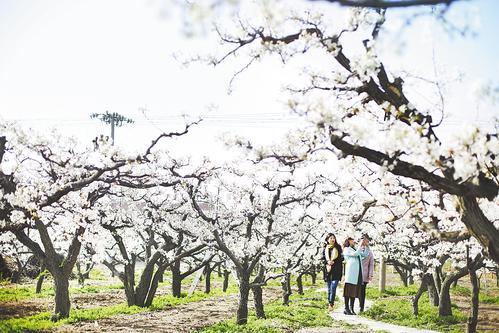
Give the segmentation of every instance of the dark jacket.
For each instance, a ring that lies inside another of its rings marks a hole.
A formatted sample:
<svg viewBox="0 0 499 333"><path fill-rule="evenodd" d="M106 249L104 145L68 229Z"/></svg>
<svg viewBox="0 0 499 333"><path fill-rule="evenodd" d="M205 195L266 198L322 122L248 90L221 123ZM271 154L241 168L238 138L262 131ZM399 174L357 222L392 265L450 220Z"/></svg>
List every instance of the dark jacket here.
<svg viewBox="0 0 499 333"><path fill-rule="evenodd" d="M335 280L340 281L342 277L343 273L343 256L341 246L337 246L336 249L337 248L339 256L334 261L334 263L330 272L328 274L326 267L326 259L324 254L323 256L323 271L324 281L331 281ZM331 253L332 249L327 249L330 251L329 255L331 256ZM325 251L326 249L324 249L324 253Z"/></svg>

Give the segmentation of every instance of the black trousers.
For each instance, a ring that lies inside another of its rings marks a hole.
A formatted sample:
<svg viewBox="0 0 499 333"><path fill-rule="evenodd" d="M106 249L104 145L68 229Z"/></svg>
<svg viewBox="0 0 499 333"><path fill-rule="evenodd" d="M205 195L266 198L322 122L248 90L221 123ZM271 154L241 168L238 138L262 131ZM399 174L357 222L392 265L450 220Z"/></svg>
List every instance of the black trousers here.
<svg viewBox="0 0 499 333"><path fill-rule="evenodd" d="M364 308L366 295L366 289L368 282L363 282L361 286L359 301L360 303L360 310L362 310L363 312Z"/></svg>

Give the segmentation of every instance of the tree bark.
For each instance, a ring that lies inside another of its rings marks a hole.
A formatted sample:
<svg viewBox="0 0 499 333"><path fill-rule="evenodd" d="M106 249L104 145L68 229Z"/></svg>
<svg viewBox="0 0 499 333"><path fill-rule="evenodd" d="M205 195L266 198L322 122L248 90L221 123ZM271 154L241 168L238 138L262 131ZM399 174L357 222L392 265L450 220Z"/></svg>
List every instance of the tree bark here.
<svg viewBox="0 0 499 333"><path fill-rule="evenodd" d="M439 294L436 285L435 280L433 275L429 274L428 275L428 288L427 286L428 291L428 295L430 303L434 306L439 306Z"/></svg>
<svg viewBox="0 0 499 333"><path fill-rule="evenodd" d="M429 278L428 275L424 275L421 281L421 284L415 296L412 299L413 313L416 317L418 314L418 309L419 311L418 304L419 300L422 295L427 289L428 282Z"/></svg>
<svg viewBox="0 0 499 333"><path fill-rule="evenodd" d="M47 274L47 271L45 270L45 266L42 264L40 271L40 273L38 277L36 286L35 291L36 294L40 294L42 289L43 282L46 274Z"/></svg>
<svg viewBox="0 0 499 333"><path fill-rule="evenodd" d="M145 302L145 307L147 307L151 306L160 281L161 281L164 274L164 272L167 266L165 265L160 265L155 273L153 278L151 282L150 288L149 288Z"/></svg>
<svg viewBox="0 0 499 333"><path fill-rule="evenodd" d="M314 268L310 274L312 280L312 284L315 285L316 285L317 275L317 273L315 269Z"/></svg>
<svg viewBox="0 0 499 333"><path fill-rule="evenodd" d="M303 287L303 278L302 280L303 274L300 273L297 278L296 280L297 284L298 293L299 295L303 295L304 294Z"/></svg>
<svg viewBox="0 0 499 333"><path fill-rule="evenodd" d="M477 276L475 270L471 269L470 272L470 279L472 286L472 291L470 315L467 322L467 333L475 333L477 327L478 321L479 299L479 286Z"/></svg>
<svg viewBox="0 0 499 333"><path fill-rule="evenodd" d="M238 325L243 325L247 324L248 316L248 308L249 292L250 288L249 283L249 274L242 272L238 272L239 286L239 299L237 313L237 317L236 321Z"/></svg>
<svg viewBox="0 0 499 333"><path fill-rule="evenodd" d="M459 205L461 212L461 217L462 221L466 226L470 232L482 245L487 251L490 257L497 263L499 263L499 231L489 219L485 216L477 202L476 197L463 196L459 197Z"/></svg>
<svg viewBox="0 0 499 333"><path fill-rule="evenodd" d="M253 293L254 297L254 305L257 318L262 319L266 318L263 302L263 294L262 285L264 281L265 277L265 269L261 264L259 267L258 273L254 280L252 288Z"/></svg>
<svg viewBox="0 0 499 333"><path fill-rule="evenodd" d="M259 287L253 287L252 289L254 297L254 305L255 309L256 317L260 319L265 319L266 317L264 309L263 300L263 292L262 287L258 286Z"/></svg>
<svg viewBox="0 0 499 333"><path fill-rule="evenodd" d="M289 300L291 293L290 277L290 273L285 273L285 274L281 282L282 293L282 297L283 305L289 305Z"/></svg>
<svg viewBox="0 0 499 333"><path fill-rule="evenodd" d="M17 239L32 251L38 258L42 262L46 265L47 269L52 275L54 280L55 301L54 313L51 319L55 321L69 316L70 309L69 288L69 277L76 262L81 246L79 238L85 231L85 228L79 227L76 231L68 248L66 258L56 252L47 227L42 221L36 218L34 221L44 248L44 250L22 230L16 230L14 233Z"/></svg>
<svg viewBox="0 0 499 333"><path fill-rule="evenodd" d="M484 257L479 254L476 258L458 271L454 273L448 273L442 283L442 287L440 291L439 310L439 316L445 316L452 315L451 301L450 296L450 287L454 280L458 279L468 274L470 269L467 267L470 267L475 270L476 270L483 266Z"/></svg>
<svg viewBox="0 0 499 333"><path fill-rule="evenodd" d="M400 266L393 262L392 263L393 267L394 267L398 274L405 288L406 287L408 286L408 277L406 272L408 272L402 267L398 267Z"/></svg>
<svg viewBox="0 0 499 333"><path fill-rule="evenodd" d="M442 289L441 288L442 280L443 279L442 268L440 267L436 267L433 273L433 274L435 285L438 290Z"/></svg>
<svg viewBox="0 0 499 333"><path fill-rule="evenodd" d="M61 272L53 273L52 274L54 281L55 303L54 313L52 317L52 321L56 321L62 318L68 318L70 310L69 285L69 277Z"/></svg>
<svg viewBox="0 0 499 333"><path fill-rule="evenodd" d="M181 296L182 281L182 277L180 271L180 260L176 260L171 267L172 277L172 287L171 285L172 291L172 295L175 297L180 298Z"/></svg>
<svg viewBox="0 0 499 333"><path fill-rule="evenodd" d="M451 301L450 296L450 286L453 280L451 279L447 279L447 278L442 282L442 287L440 291L439 310L439 316L448 316L452 315Z"/></svg>
<svg viewBox="0 0 499 333"><path fill-rule="evenodd" d="M476 272L477 268L473 267L471 259L469 256L469 247L467 247L467 266L469 271L470 281L472 286L472 290L471 303L470 314L467 323L467 328L466 333L475 333L477 328L478 321L479 299L479 283Z"/></svg>
<svg viewBox="0 0 499 333"><path fill-rule="evenodd" d="M228 270L224 270L223 273L223 284L222 288L223 292L226 292L228 288L229 281L229 277L230 273Z"/></svg>
<svg viewBox="0 0 499 333"><path fill-rule="evenodd" d="M211 280L212 266L211 268L209 263L208 263L205 268L205 291L203 291L207 294L209 294L211 290Z"/></svg>

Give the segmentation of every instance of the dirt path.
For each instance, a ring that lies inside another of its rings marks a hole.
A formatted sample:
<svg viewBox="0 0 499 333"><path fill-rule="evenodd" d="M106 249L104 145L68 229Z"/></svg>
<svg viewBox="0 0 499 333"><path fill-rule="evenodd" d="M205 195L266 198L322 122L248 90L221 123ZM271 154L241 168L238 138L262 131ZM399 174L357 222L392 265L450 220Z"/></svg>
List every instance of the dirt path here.
<svg viewBox="0 0 499 333"><path fill-rule="evenodd" d="M169 332L174 333L179 332L191 332L197 329L208 326L235 316L237 308L238 299L238 295L225 295L206 299L199 301L181 305L166 310L146 312L129 315L119 315L93 322L84 322L59 327L55 332L136 332ZM280 296L280 289L264 289L264 301L267 302ZM251 298L248 306L252 306Z"/></svg>

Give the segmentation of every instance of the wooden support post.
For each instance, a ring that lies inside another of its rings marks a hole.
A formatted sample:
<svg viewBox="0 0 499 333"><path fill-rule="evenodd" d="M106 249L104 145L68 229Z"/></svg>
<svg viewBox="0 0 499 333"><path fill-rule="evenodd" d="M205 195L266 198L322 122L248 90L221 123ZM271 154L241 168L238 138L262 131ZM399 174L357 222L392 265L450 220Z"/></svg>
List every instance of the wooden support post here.
<svg viewBox="0 0 499 333"><path fill-rule="evenodd" d="M386 285L386 265L385 258L382 256L380 260L379 285L379 289L380 293L383 293L385 291Z"/></svg>

